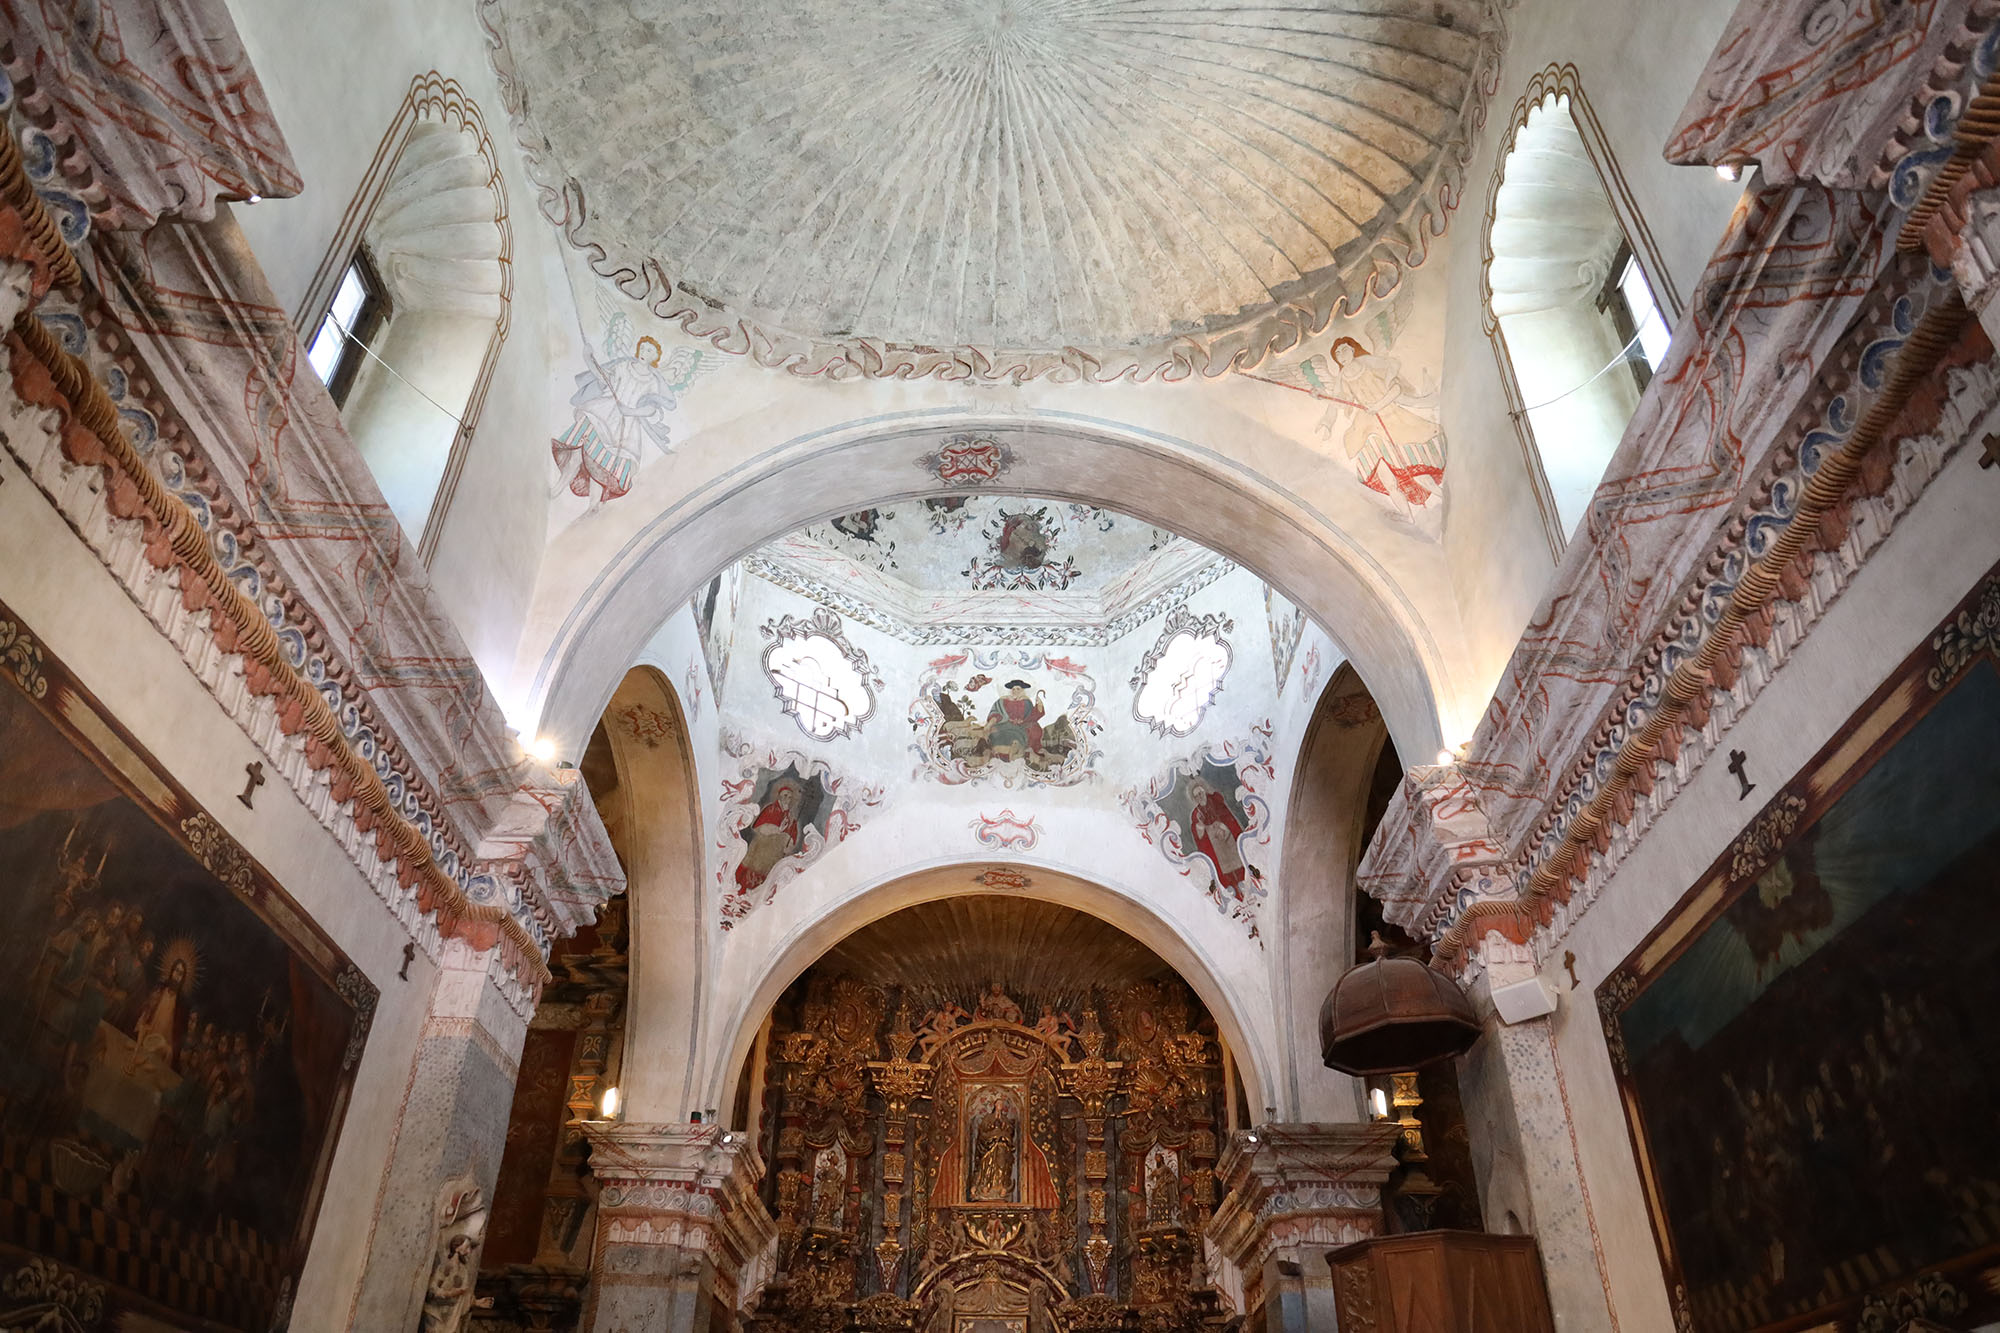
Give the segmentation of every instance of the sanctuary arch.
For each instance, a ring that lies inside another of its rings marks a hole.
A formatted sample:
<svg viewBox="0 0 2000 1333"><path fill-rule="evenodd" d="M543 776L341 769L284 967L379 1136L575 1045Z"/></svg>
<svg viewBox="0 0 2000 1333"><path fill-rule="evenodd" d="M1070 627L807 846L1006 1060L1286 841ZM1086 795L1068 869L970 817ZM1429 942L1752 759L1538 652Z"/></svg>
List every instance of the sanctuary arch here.
<svg viewBox="0 0 2000 1333"><path fill-rule="evenodd" d="M1329 511L1277 477L1312 475L1325 461L1274 435L1267 448L1298 453L1299 468L1250 469L1235 454L1259 446L1237 437L1229 454L1174 435L1056 412L1011 417L923 411L913 420L848 422L793 436L669 503L610 550L604 528L576 534L579 544L543 581L530 640L546 646L521 661L540 732L568 745L587 732L615 683L614 662L629 662L664 619L741 554L807 523L889 501L964 493L923 464L956 437L991 442L1005 487L1023 494L1106 505L1202 543L1257 573L1325 626L1373 689L1403 752L1427 755L1464 726L1462 674L1440 643L1456 636L1456 612L1437 573L1437 552L1358 503L1345 512ZM1397 541L1363 540L1374 528L1387 528ZM1255 437L1256 425L1236 419L1232 432Z"/></svg>

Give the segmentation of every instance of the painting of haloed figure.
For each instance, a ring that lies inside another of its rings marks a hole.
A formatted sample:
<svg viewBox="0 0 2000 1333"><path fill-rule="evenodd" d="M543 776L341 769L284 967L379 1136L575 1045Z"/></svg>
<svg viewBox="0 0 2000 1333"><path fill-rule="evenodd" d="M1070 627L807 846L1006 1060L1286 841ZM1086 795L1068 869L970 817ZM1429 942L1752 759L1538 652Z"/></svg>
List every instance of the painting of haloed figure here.
<svg viewBox="0 0 2000 1333"><path fill-rule="evenodd" d="M824 836L829 811L825 784L819 776L801 777L795 764L782 770L760 769L752 792L758 813L740 833L747 846L734 872L735 894L747 896L757 892L783 860L800 852L812 835Z"/></svg>
<svg viewBox="0 0 2000 1333"><path fill-rule="evenodd" d="M1236 767L1202 760L1193 772L1179 771L1173 786L1156 801L1159 809L1177 835L1182 856L1207 864L1215 890L1223 900L1241 903L1261 889L1261 873L1246 860L1240 842L1255 822L1244 806L1241 779Z"/></svg>
<svg viewBox="0 0 2000 1333"><path fill-rule="evenodd" d="M1858 1315L1870 1289L1905 1287L1929 1272L1957 1293L1926 1313L1955 1317L1926 1327L1980 1327L2000 1312L2000 1295L1986 1278L2000 1209L2000 1154L1992 1142L2000 1080L1992 1030L2000 1005L2000 926L1991 907L2000 852L2000 664L1992 657L1938 657L1925 650L1781 793L1598 993L1672 1286L1684 1292L1687 1326L1704 1333L1732 1333L1771 1326L1873 1327ZM1988 615L2000 610L2000 578L1994 579ZM1869 753L1853 745L1855 735L1878 737Z"/></svg>
<svg viewBox="0 0 2000 1333"><path fill-rule="evenodd" d="M11 995L0 1011L0 1191L0 1279L27 1255L44 1256L110 1283L104 1327L270 1329L300 1268L375 992L203 812L132 749L111 766L55 720L92 716L91 736L115 735L114 724L52 667L43 703L61 701L48 715L2 671L0 675L0 969ZM283 908L283 936L252 904Z"/></svg>

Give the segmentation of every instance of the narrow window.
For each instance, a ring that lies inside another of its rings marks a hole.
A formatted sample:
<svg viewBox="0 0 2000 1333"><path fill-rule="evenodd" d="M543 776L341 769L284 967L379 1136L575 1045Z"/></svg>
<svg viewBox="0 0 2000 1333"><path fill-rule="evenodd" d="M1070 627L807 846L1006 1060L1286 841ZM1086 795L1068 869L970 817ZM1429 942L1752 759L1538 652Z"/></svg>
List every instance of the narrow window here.
<svg viewBox="0 0 2000 1333"><path fill-rule="evenodd" d="M307 358L337 404L344 406L371 344L388 320L389 306L384 289L364 251L357 251L343 274L335 295L310 344Z"/></svg>
<svg viewBox="0 0 2000 1333"><path fill-rule="evenodd" d="M1584 516L1633 415L1669 349L1674 293L1660 300L1659 272L1604 139L1569 67L1554 67L1535 79L1518 107L1496 178L1485 238L1485 318L1553 550L1559 553Z"/></svg>

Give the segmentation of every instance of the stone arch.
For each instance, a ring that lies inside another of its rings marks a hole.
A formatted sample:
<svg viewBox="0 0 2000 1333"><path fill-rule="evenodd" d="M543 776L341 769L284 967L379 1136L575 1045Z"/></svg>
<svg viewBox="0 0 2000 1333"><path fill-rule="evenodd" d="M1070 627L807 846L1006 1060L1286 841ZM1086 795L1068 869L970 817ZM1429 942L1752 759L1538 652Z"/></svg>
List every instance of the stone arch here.
<svg viewBox="0 0 2000 1333"><path fill-rule="evenodd" d="M1433 753L1445 732L1466 730L1481 701L1458 697L1444 653L1404 584L1355 535L1265 469L1162 432L1063 413L1035 413L1005 418L923 411L804 433L764 450L663 508L609 557L567 606L545 608L557 617L540 660L522 663L528 714L540 717L536 730L565 744L595 717L624 663L631 662L658 624L718 571L751 549L808 523L872 504L961 493L912 465L955 432L973 432L1006 446L1013 464L988 490L1102 504L1199 541L1251 569L1318 621L1371 685L1403 750Z"/></svg>
<svg viewBox="0 0 2000 1333"><path fill-rule="evenodd" d="M678 1120L693 1101L695 1053L705 1016L707 949L674 946L704 939L706 890L702 804L686 718L674 687L657 668L641 665L626 672L603 715L619 781L612 808L604 814L627 858L627 907L631 933L629 994L621 1086L628 1114L637 1119Z"/></svg>
<svg viewBox="0 0 2000 1333"><path fill-rule="evenodd" d="M786 989L840 940L902 908L970 892L971 873L988 863L962 862L904 872L850 892L810 919L799 921L778 946L734 970L755 977L755 985L740 987L731 1009L711 1015L709 1052L702 1086L709 1106L734 1106L736 1084L766 1016ZM1033 871L1031 886L1005 892L1064 905L1106 921L1154 951L1185 980L1212 1015L1237 1067L1251 1108L1265 1106L1275 1086L1268 1075L1276 1060L1267 1040L1259 1041L1246 1021L1246 998L1230 985L1196 944L1136 895L1024 858L1013 858L1007 867ZM727 987L733 979L726 974L716 980Z"/></svg>
<svg viewBox="0 0 2000 1333"><path fill-rule="evenodd" d="M1318 1064L1320 1003L1353 959L1355 871L1362 848L1371 778L1390 738L1379 709L1351 664L1342 663L1323 688L1296 753L1281 863L1280 927L1272 936L1273 987L1291 1118L1311 1121L1357 1119L1361 1114L1359 1083Z"/></svg>
<svg viewBox="0 0 2000 1333"><path fill-rule="evenodd" d="M388 128L297 311L295 326L308 341L319 326L351 261L365 250L387 289L393 315L379 357L398 373L376 375L373 395L358 388L349 410L349 428L421 558L428 562L436 546L511 323L513 284L512 227L497 152L479 107L457 82L433 70L416 77Z"/></svg>

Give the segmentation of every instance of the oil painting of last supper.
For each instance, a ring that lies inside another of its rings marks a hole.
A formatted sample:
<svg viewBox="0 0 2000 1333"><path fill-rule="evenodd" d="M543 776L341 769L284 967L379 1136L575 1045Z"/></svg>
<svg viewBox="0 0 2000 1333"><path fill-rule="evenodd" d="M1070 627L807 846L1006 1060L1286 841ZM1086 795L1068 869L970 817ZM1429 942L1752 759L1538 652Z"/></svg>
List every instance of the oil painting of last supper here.
<svg viewBox="0 0 2000 1333"><path fill-rule="evenodd" d="M103 1328L264 1330L284 1326L376 992L194 801L154 767L8 613L0 608L0 876L0 969L13 990L0 1021L0 1193L0 1291L0 1327L36 1327L34 1280L50 1259L102 1283ZM197 1266L173 1258L202 1253Z"/></svg>

